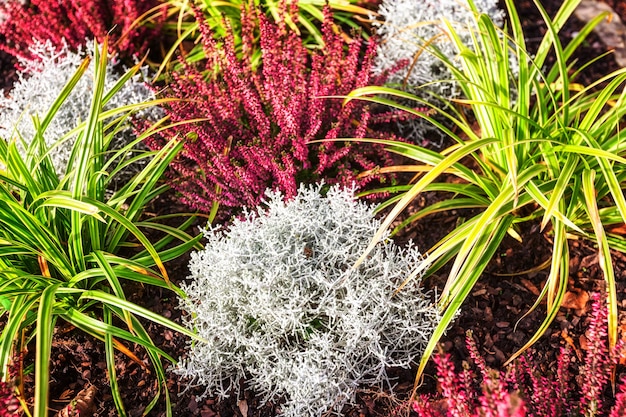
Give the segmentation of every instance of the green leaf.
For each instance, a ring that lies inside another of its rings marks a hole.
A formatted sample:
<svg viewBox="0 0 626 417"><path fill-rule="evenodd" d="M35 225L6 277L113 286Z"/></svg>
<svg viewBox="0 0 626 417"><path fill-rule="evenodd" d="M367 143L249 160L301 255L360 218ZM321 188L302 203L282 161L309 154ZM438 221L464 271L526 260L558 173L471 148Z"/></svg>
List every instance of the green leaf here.
<svg viewBox="0 0 626 417"><path fill-rule="evenodd" d="M491 242L486 247L478 263L481 267L477 269L467 271L467 274L455 294L450 300L447 307L443 311L441 319L434 331L426 347L423 355L420 361L417 373L415 385L412 396L414 398L416 389L419 385L419 381L424 370L442 335L444 335L450 324L457 314L463 302L474 286L489 261L497 249L499 243L504 237L512 221L512 217L509 216L502 219L493 229Z"/></svg>
<svg viewBox="0 0 626 417"><path fill-rule="evenodd" d="M40 199L42 200L41 204L37 206L37 210L41 210L46 207L54 207L68 209L86 215L91 216L104 223L106 221L98 214L100 210L95 206L75 199L68 195L51 192L47 192L40 195L32 204L36 206Z"/></svg>
<svg viewBox="0 0 626 417"><path fill-rule="evenodd" d="M193 332L157 314L137 305L98 290L90 290L82 293L80 299L89 299L96 300L108 305L116 307L134 314L140 316L178 332L186 335L196 340L204 340Z"/></svg>
<svg viewBox="0 0 626 417"><path fill-rule="evenodd" d="M510 363L535 343L545 332L556 317L561 305L567 289L567 282L569 274L569 252L564 225L558 221L554 226L554 234L553 253L550 272L546 285L548 296L548 310L545 318L529 341L506 361L505 366ZM541 299L541 297L536 301L535 306L531 307L531 311L536 307Z"/></svg>
<svg viewBox="0 0 626 417"><path fill-rule="evenodd" d="M608 325L609 349L614 349L617 343L618 335L618 308L617 291L610 247L598 209L594 183L595 175L595 171L591 170L584 170L582 182L587 211L591 220L599 250L598 253L598 262L605 278L607 299L608 317Z"/></svg>
<svg viewBox="0 0 626 417"><path fill-rule="evenodd" d="M574 172L578 165L579 157L575 154L569 154L555 185L552 191L552 195L548 203L544 206L544 215L541 224L541 229L543 230L547 224L555 214L556 209L562 199L568 188L567 186Z"/></svg>
<svg viewBox="0 0 626 417"><path fill-rule="evenodd" d="M115 351L113 343L112 332L104 332L105 353L108 375L109 373L109 381L114 402L117 412L120 417L124 417L127 415L123 403L117 380L117 374L115 364ZM111 311L105 306L103 309L105 323L111 325L112 321Z"/></svg>
<svg viewBox="0 0 626 417"><path fill-rule="evenodd" d="M46 288L42 293L39 303L37 318L37 329L35 359L35 384L34 403L35 401L33 416L40 417L48 417L48 411L49 373L50 358L52 346L52 342L55 319L53 313L56 292L61 284L57 283Z"/></svg>
<svg viewBox="0 0 626 417"><path fill-rule="evenodd" d="M114 325L97 320L73 308L69 308L62 316L67 321L78 328L96 337L100 340L104 340L106 334L134 343L173 363L176 361L169 355L157 347L152 343L146 343L146 338L135 336L129 332ZM131 325L133 329L137 330L136 322L136 318L132 317L133 322Z"/></svg>
<svg viewBox="0 0 626 417"><path fill-rule="evenodd" d="M364 254L357 261L353 268L357 268L378 243L388 228L397 217L423 189L437 178L441 173L454 164L459 162L464 157L471 154L487 144L494 143L497 139L489 138L468 143L464 146L453 152L443 160L417 182L403 197L394 207L392 211L387 216L381 225L378 231L366 249Z"/></svg>

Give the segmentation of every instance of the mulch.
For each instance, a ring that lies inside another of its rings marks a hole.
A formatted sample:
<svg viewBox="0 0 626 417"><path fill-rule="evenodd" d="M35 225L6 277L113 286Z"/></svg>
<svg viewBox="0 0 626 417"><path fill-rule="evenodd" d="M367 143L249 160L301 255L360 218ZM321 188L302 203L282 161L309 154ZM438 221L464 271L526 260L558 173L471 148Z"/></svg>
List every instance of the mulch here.
<svg viewBox="0 0 626 417"><path fill-rule="evenodd" d="M523 231L523 243L507 238L464 304L460 314L441 342L442 351L451 353L457 364L468 358L465 342L466 332L471 329L479 349L489 366L497 369L531 337L545 316L545 303L527 315L548 275L546 270L532 270L551 258L550 235L540 231L538 224L528 224ZM117 416L108 385L103 344L62 323L55 331L51 369L50 415L63 408L85 387L96 387L93 416ZM560 347L568 345L575 349L581 349L588 320L590 294L604 289L604 279L598 265L597 252L592 243L580 240L570 244L570 273L566 303L550 328L534 347L533 360L537 361L541 369L552 369ZM213 398L198 400L202 388L191 388L170 373L169 388L174 403L173 416L227 417L247 415L253 417L276 416L276 404L262 404L252 392L246 391L243 397L217 401ZM414 369L397 373L396 395L365 388L359 393L356 404L345 408L341 414L348 417L368 417L407 415L408 409L405 401L413 387ZM156 393L156 380L150 371L118 353L117 360L118 382L130 416L141 416L145 407ZM424 251L454 227L460 219L472 214L468 212L438 214L411 225L403 233L402 239L412 238ZM174 296L158 289L138 287L128 289L130 299L166 317L179 321L181 314ZM146 326L156 345L175 357L183 356L188 342L184 337L147 322ZM517 2L531 49L537 45L545 30L542 21L531 0ZM626 325L626 256L615 251L614 258L618 290L620 328ZM592 80L617 68L610 57L595 64L581 75L581 82ZM606 51L600 39L592 35L577 55L584 61ZM187 277L186 258L166 265L173 283L181 282ZM11 58L0 53L1 80L8 86L15 78ZM422 392L436 392L436 385L432 363L427 369ZM446 278L445 269L423 283L430 289L441 288ZM560 34L565 41L582 27L582 22L572 19ZM176 203L174 195L169 195L170 200L162 200L151 210L156 212L169 210ZM437 201L437 196L427 193L416 200L414 209ZM606 1L622 16L626 19L626 1ZM544 3L550 14L554 14L560 1L551 0ZM166 416L162 400L149 415ZM140 359L147 361L147 355L139 348L130 346ZM24 362L31 364L35 353L31 349ZM28 374L24 383L31 386L33 375Z"/></svg>

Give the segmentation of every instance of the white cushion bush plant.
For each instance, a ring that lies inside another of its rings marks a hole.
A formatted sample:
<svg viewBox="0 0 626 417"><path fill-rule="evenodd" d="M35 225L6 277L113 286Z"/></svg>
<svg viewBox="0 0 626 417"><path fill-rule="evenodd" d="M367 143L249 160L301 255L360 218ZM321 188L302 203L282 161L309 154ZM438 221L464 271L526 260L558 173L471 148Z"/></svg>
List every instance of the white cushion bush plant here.
<svg viewBox="0 0 626 417"><path fill-rule="evenodd" d="M257 213L247 213L224 230L209 228L204 232L208 242L204 250L191 254L189 282L181 286L188 296L180 301L182 308L188 312L186 325L197 330L206 341L193 343L174 371L188 379L190 386L205 386L205 395L217 395L222 398L239 392L241 381L269 401L283 400L281 414L292 417L319 416L330 410L337 410L353 399L359 384L393 387L386 370L392 367L407 368L422 356L423 349L439 319L432 297L421 288L419 280L413 281L399 293L394 292L416 266L425 261L413 245L401 248L388 239L382 240L358 269L352 269L380 226L373 207L354 198L353 191L331 186L323 197L324 185L310 187L301 186L295 198L286 202L279 192L268 192L264 208L259 208Z"/></svg>
<svg viewBox="0 0 626 417"><path fill-rule="evenodd" d="M0 139L9 140L17 134L26 148L34 138L37 130L33 121L33 116L43 119L58 96L84 60L85 56L93 57L93 46L88 41L85 51L73 52L66 47L58 50L50 43L43 43L36 41L30 49L39 60L32 60L19 59L19 66L24 69L18 73L18 79L11 90L0 96ZM88 68L59 110L44 133L44 140L49 147L53 147L50 153L54 167L59 175L65 170L72 150L74 140L58 141L86 119L89 113L90 101L93 91L94 65L93 58ZM143 80L145 72L139 71L105 104L104 110L146 102L155 98L153 93ZM105 94L122 78L123 71L119 71L112 58L107 66L105 85ZM121 131L114 139L110 149L118 149L131 142L134 138L129 129ZM154 112L154 117L158 117L160 110L156 107L143 113Z"/></svg>
<svg viewBox="0 0 626 417"><path fill-rule="evenodd" d="M406 60L412 61L419 54L415 63L391 74L387 83L403 85L406 78L406 85L409 90L430 83L426 89L441 97L450 98L459 95L460 91L451 81L453 76L441 59L428 51L428 47L436 47L444 55L453 61L458 52L455 44L446 34L442 19L446 19L452 23L465 44L471 44L471 32L466 27L473 27L474 14L466 0L383 0L378 10L381 20L375 23L377 33L381 40L377 50L374 70L381 72L393 68L399 61ZM498 6L498 0L475 0L475 5L479 12L487 14L497 25L502 26L504 12Z"/></svg>
<svg viewBox="0 0 626 417"><path fill-rule="evenodd" d="M459 52L447 32L442 19L450 21L465 44L471 44L471 32L466 27L473 27L474 14L466 0L383 0L378 9L379 19L373 24L380 39L374 64L374 71L378 73L394 69L402 60L410 63L399 70L391 71L386 83L426 99L438 101L460 96L460 88L454 82L452 73L440 58L430 51L435 48L448 59L454 60ZM406 122L401 122L399 127L403 136L410 139L431 142L438 142L434 139L442 134L421 118L417 118ZM475 5L478 11L486 14L499 26L503 24L504 12L498 6L498 0L475 0Z"/></svg>

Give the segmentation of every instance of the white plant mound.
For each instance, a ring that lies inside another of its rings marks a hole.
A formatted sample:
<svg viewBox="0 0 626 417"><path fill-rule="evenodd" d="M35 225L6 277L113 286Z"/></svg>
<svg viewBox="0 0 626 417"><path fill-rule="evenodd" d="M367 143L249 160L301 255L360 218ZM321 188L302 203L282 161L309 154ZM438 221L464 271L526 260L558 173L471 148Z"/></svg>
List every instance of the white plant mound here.
<svg viewBox="0 0 626 417"><path fill-rule="evenodd" d="M459 52L451 40L443 23L443 19L448 19L466 45L471 45L472 33L468 28L474 28L476 18L466 0L383 0L377 11L384 21L373 23L381 40L377 52L375 63L376 71L380 72L392 69L400 60L407 60L414 63L390 75L387 83L403 85L406 81L408 91L415 92L423 85L427 85L426 91L432 91L438 96L449 98L458 96L460 92L452 82L452 74L439 57L429 52L427 48L436 48L452 61ZM502 26L504 12L498 6L498 0L474 0L478 12L487 14L497 25ZM423 90L419 90L423 95Z"/></svg>
<svg viewBox="0 0 626 417"><path fill-rule="evenodd" d="M268 192L265 210L236 221L226 231L210 230L204 231L208 242L204 250L192 254L190 263L191 279L183 288L189 297L181 301L182 307L189 313L187 325L197 330L206 343L195 342L190 347L186 358L182 358L174 372L190 379L191 384L206 387L205 395L217 395L222 398L238 392L241 379L266 400L283 401L282 414L286 416L319 416L330 410L338 410L353 397L359 384L392 386L385 371L390 367L408 367L420 359L423 350L439 319L430 295L421 291L419 279L412 280L397 296L393 292L423 260L416 247L400 248L388 240L380 242L358 269L349 272L371 241L381 223L374 218L373 207L355 200L353 191L332 186L325 197L320 196L322 185L311 188L301 187L293 200L285 202L279 193Z"/></svg>
<svg viewBox="0 0 626 417"><path fill-rule="evenodd" d="M393 71L387 79L387 84L416 95L431 102L442 104L441 100L455 98L461 95L461 90L448 67L434 51L436 50L454 63L459 53L444 23L444 18L453 26L456 33L468 47L472 44L472 31L475 27L475 16L466 0L383 0L378 9L379 19L373 24L380 39L374 63L374 72L379 73L391 70L402 60L410 63L401 70ZM404 138L425 144L430 143L440 147L446 135L424 119L418 118L409 121L398 123L399 132ZM488 15L496 25L501 26L504 19L504 12L498 6L498 0L474 0L477 11ZM415 106L416 102L408 100L399 100L402 105ZM516 62L513 58L511 64L516 72Z"/></svg>
<svg viewBox="0 0 626 417"><path fill-rule="evenodd" d="M92 59L88 68L57 112L44 133L44 139L47 146L51 148L50 155L57 174L62 175L67 169L74 142L74 138L60 142L63 137L88 117L94 88L93 83L95 67L93 46L86 47L85 51L71 52L67 46L57 52L50 42L45 43L35 42L29 50L41 59L34 61L20 59L20 66L26 69L18 74L18 80L6 96L0 93L0 138L8 141L17 135L27 147L38 132L31 117L35 116L43 120L53 104L81 64L85 56L89 55ZM104 110L112 109L153 100L156 96L143 81L147 68L136 74L105 104ZM112 89L122 76L110 60L106 68L105 93ZM114 139L111 149L119 149L136 139L129 129L120 132ZM143 113L144 117L158 118L160 110L155 108Z"/></svg>

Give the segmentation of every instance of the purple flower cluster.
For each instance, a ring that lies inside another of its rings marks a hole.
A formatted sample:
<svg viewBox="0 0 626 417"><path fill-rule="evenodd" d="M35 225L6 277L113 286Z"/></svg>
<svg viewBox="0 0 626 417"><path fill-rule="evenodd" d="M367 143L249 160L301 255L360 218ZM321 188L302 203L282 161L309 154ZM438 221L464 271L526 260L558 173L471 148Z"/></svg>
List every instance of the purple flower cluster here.
<svg viewBox="0 0 626 417"><path fill-rule="evenodd" d="M149 35L149 29L141 27L131 27L132 23L145 12L160 4L158 0L31 0L29 1L8 1L0 2L0 48L11 55L30 60L37 59L29 53L29 46L36 41L43 43L49 41L60 50L66 44L73 50L78 50L84 43L86 39L96 39L100 42L109 34L111 47L122 56L142 56L147 50Z"/></svg>
<svg viewBox="0 0 626 417"><path fill-rule="evenodd" d="M160 137L153 136L148 146L159 148L174 137L184 139L184 149L171 167L169 178L173 187L180 192L183 202L195 209L208 212L215 201L226 207L251 207L257 205L268 188L279 190L288 198L294 197L299 183L311 183L323 179L329 185L337 183L348 185L355 181L360 187L375 177L359 178L357 173L391 162L381 146L343 141L314 142L327 139L370 137L383 137L371 129L373 116L366 102L355 100L343 106L341 96L358 87L381 84L384 77L371 77L371 68L376 46L374 41L366 45L358 37L350 43L334 32L330 8L326 8L322 31L325 44L323 50L308 51L299 36L286 27L285 18L297 19L297 9L287 10L286 2L282 2L282 18L275 22L248 6L241 9L242 54L238 56L232 31L218 44L200 12L196 12L206 56L205 64L200 67L185 62L182 71L172 74L172 79L161 93L163 97L180 99L169 103L165 107L173 123L181 123L169 129ZM254 54L260 47L260 56Z"/></svg>
<svg viewBox="0 0 626 417"><path fill-rule="evenodd" d="M413 410L421 417L521 417L525 416L548 417L577 415L586 416L607 415L614 417L626 415L626 376L621 380L618 393L609 415L608 406L601 401L612 371L624 349L624 342L619 342L615 349L608 350L606 309L601 295L595 294L590 323L586 336L589 341L583 364L579 366L578 378L570 373L572 358L568 349L563 348L558 356L556 374L543 375L536 371L528 355L523 356L501 372L489 369L481 356L470 334L467 339L467 347L479 377L466 365L461 372L457 372L449 354L442 354L435 358L441 395L438 399L422 394L413 403Z"/></svg>
<svg viewBox="0 0 626 417"><path fill-rule="evenodd" d="M0 417L13 417L17 416L20 411L21 407L19 402L17 398L15 397L13 387L8 383L4 382L0 382Z"/></svg>

